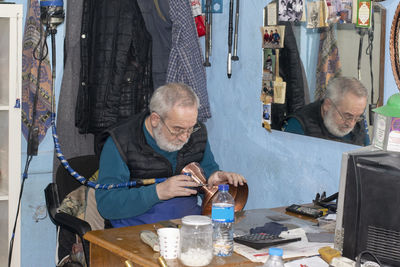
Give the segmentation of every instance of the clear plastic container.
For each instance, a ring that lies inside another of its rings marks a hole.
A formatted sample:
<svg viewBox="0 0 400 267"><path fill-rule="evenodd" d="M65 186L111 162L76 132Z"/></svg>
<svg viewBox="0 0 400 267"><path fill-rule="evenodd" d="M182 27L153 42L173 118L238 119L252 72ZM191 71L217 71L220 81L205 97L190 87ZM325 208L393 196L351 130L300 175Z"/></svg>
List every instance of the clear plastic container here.
<svg viewBox="0 0 400 267"><path fill-rule="evenodd" d="M213 232L213 237L214 255L221 256L231 256L233 252L233 244L234 246L233 237L234 209L234 201L233 197L229 193L229 185L226 184L217 186L219 191L212 201L212 210Z"/></svg>
<svg viewBox="0 0 400 267"><path fill-rule="evenodd" d="M190 215L182 218L182 226L180 229L180 253L179 258L184 265L189 266L205 266L211 263L213 256L213 249L212 236L213 230L211 220L208 216L194 215Z"/></svg>
<svg viewBox="0 0 400 267"><path fill-rule="evenodd" d="M284 267L284 263L282 258L283 252L284 251L280 248L276 248L272 247L270 248L269 249L269 257L265 264L262 266L267 267Z"/></svg>

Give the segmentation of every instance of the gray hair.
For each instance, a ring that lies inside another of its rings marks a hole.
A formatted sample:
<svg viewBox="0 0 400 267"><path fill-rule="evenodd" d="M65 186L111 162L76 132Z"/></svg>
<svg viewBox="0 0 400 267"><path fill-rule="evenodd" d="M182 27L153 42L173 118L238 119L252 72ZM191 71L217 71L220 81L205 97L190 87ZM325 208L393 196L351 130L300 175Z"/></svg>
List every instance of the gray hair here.
<svg viewBox="0 0 400 267"><path fill-rule="evenodd" d="M327 89L325 95L325 99L328 98L332 100L336 105L341 101L345 94L352 93L357 96L361 98L362 97L368 98L368 91L360 81L355 78L351 77L338 77L330 80L327 86Z"/></svg>
<svg viewBox="0 0 400 267"><path fill-rule="evenodd" d="M166 117L167 113L175 106L187 107L191 107L195 106L199 107L199 98L190 86L182 83L170 83L160 87L156 89L151 98L149 105L150 112L154 112L158 114L163 117Z"/></svg>

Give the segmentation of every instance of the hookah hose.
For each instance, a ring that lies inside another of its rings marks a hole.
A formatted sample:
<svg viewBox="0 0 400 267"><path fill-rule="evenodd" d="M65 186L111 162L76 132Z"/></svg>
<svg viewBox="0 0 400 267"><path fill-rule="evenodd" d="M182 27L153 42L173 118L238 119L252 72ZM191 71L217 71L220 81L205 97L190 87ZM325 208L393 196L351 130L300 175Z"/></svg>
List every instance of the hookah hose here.
<svg viewBox="0 0 400 267"><path fill-rule="evenodd" d="M60 162L63 166L70 174L72 176L78 181L82 184L95 189L107 189L105 190L114 189L127 187L129 188L131 187L147 185L156 183L160 183L166 180L168 178L158 178L142 179L138 179L124 183L114 184L100 184L90 181L86 178L82 176L78 173L71 167L61 151L60 145L56 131L55 120L55 114L53 111L52 114L51 122L52 128L52 133L54 144L56 155Z"/></svg>

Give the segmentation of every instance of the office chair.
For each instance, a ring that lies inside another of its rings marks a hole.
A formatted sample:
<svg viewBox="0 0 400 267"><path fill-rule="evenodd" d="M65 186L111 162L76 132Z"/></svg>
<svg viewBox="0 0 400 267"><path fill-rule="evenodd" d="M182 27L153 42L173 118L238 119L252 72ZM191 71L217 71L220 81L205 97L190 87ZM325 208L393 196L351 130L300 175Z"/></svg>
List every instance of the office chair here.
<svg viewBox="0 0 400 267"><path fill-rule="evenodd" d="M85 221L66 213L58 211L61 201L71 192L82 185L78 181L73 178L61 164L56 171L55 182L49 184L44 190L45 194L46 204L48 213L51 220L56 226L60 228L60 233L63 232L65 236L70 236L66 242L72 242L70 245L60 246L58 250L59 257L61 260L64 256L68 255L71 250L75 235L74 234L78 235L82 243L86 263L89 267L89 242L84 240L83 235L92 229L89 223ZM98 169L99 165L99 161L97 155L89 155L85 156L81 156L72 158L68 161L71 167L81 175L87 178L91 177Z"/></svg>

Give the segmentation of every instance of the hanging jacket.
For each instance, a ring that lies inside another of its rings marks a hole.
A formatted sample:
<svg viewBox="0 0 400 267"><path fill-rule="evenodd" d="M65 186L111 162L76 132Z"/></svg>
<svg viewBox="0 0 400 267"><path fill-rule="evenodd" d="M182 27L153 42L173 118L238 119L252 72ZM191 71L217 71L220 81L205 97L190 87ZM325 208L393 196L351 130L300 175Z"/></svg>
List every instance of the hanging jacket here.
<svg viewBox="0 0 400 267"><path fill-rule="evenodd" d="M302 64L298 50L296 41L291 22L280 22L279 25L285 25L284 46L280 51L279 62L279 73L286 85L286 96L284 104L275 104L273 103L271 107L272 121L271 127L277 130L281 130L284 120L288 114L291 114L305 105L305 90L304 86L305 78L302 71Z"/></svg>
<svg viewBox="0 0 400 267"><path fill-rule="evenodd" d="M81 36L81 62L80 85L77 98L75 117L75 125L81 133L90 133L97 134L119 121L127 118L147 108L149 100L153 92L151 72L151 37L147 30L136 0L84 0L83 6Z"/></svg>
<svg viewBox="0 0 400 267"><path fill-rule="evenodd" d="M153 84L155 89L165 84L166 80L167 70L172 43L172 22L170 18L169 1L165 0L137 0L139 6L146 25L147 31L151 34L152 40L152 70Z"/></svg>

